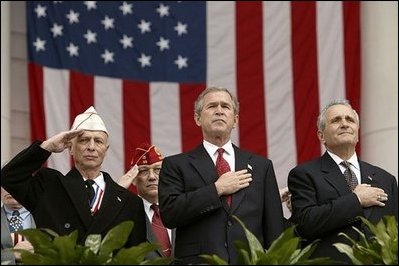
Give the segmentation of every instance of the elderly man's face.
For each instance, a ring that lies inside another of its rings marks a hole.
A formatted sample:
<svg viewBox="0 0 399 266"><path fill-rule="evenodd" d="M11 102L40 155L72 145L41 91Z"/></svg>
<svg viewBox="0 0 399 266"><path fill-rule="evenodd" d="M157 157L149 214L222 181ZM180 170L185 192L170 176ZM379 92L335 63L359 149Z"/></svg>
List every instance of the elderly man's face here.
<svg viewBox="0 0 399 266"><path fill-rule="evenodd" d="M140 171L136 177L136 184L137 190L139 195L145 199L150 202L157 202L158 198L158 189L159 175L162 163L161 161L148 165L142 165L138 166Z"/></svg>
<svg viewBox="0 0 399 266"><path fill-rule="evenodd" d="M75 138L72 142L71 150L71 154L74 159L75 166L83 170L93 170L101 167L103 161L109 146L108 143L108 136L105 132L101 131L91 131L85 130L82 134Z"/></svg>
<svg viewBox="0 0 399 266"><path fill-rule="evenodd" d="M1 189L1 201L8 207L12 209L20 209L22 206L19 202L12 197L2 186Z"/></svg>

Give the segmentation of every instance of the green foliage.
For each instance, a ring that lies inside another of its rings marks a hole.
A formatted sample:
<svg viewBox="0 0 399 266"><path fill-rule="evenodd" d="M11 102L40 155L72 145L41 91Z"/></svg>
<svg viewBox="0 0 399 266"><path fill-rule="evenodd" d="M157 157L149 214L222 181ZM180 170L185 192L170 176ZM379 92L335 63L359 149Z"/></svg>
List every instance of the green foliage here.
<svg viewBox="0 0 399 266"><path fill-rule="evenodd" d="M312 265L323 265L334 264L334 261L328 258L322 257L323 258L308 259L313 252L317 244L315 241L303 249L299 248L300 238L295 236L294 230L295 226L286 229L272 244L268 250L264 249L258 239L246 227L240 219L235 216L234 217L243 228L248 242L248 244L236 240L234 244L238 254L238 264L245 265L299 265L303 264ZM216 255L201 255L209 264L218 265L227 265L228 263Z"/></svg>
<svg viewBox="0 0 399 266"><path fill-rule="evenodd" d="M394 216L385 216L375 225L363 217L359 217L368 228L373 235L369 240L363 232L354 227L354 229L360 234L360 240L356 241L343 233L339 234L349 239L353 246L341 243L333 244L340 252L345 254L352 260L353 264L360 265L382 264L387 265L398 265L398 224Z"/></svg>
<svg viewBox="0 0 399 266"><path fill-rule="evenodd" d="M133 221L125 221L111 229L106 235L103 240L100 234L89 235L86 239L84 246L77 244L78 232L75 231L68 235L60 236L51 230L45 229L28 229L18 232L30 241L34 249L34 254L26 250L15 249L13 250L21 252L21 259L24 265L63 265L67 264L84 265L163 265L170 264L174 258L166 258L146 259L146 255L150 252L154 251L160 246L146 242L129 248L123 248L133 227Z"/></svg>

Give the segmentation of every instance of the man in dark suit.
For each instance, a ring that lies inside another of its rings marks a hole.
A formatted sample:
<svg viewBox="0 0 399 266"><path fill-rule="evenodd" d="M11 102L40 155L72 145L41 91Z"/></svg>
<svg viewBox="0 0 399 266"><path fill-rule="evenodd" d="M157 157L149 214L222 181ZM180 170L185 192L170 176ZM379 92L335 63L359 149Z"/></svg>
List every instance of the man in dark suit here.
<svg viewBox="0 0 399 266"><path fill-rule="evenodd" d="M1 186L1 200L2 204L1 211L1 264L14 265L20 261L20 252L14 252L10 249L14 248L17 249L21 249L33 251L31 243L22 236L17 233L18 231L31 228L36 228L35 223L31 213L27 210L18 202Z"/></svg>
<svg viewBox="0 0 399 266"><path fill-rule="evenodd" d="M70 131L62 132L42 142L36 141L29 147L21 152L1 169L1 178L2 186L19 202L32 213L38 228L49 228L61 235L66 235L78 229L78 243L83 244L88 234L100 234L104 236L112 228L124 221L130 220L134 222L134 228L128 239L126 246L136 245L146 240L145 232L146 226L142 200L117 184L112 179L106 172L100 171L102 163L108 149L108 132L104 123L92 106L83 113L76 117ZM65 175L55 169L47 168L42 166L53 152L58 153L63 151L69 147L75 165L70 172Z"/></svg>
<svg viewBox="0 0 399 266"><path fill-rule="evenodd" d="M174 249L175 229L166 228L163 224L157 224L153 221L155 213L152 205L159 205L158 198L158 191L159 175L162 164L163 157L162 155L155 145L151 145L148 143L143 143L135 149L135 153L131 161L132 168L127 173L118 179L118 184L129 189L132 193L136 193L143 199L144 207L146 213L147 231L147 239L149 243L156 243L160 245L160 248L153 252L147 253L147 258L167 257L174 256ZM164 240L156 233L160 230L167 232L168 237Z"/></svg>
<svg viewBox="0 0 399 266"><path fill-rule="evenodd" d="M320 114L317 123L318 129L317 133L320 140L328 150L318 159L299 165L290 171L288 178L288 184L291 195L294 222L298 223L298 233L310 242L316 239L321 239L312 257L325 256L344 263L351 263L350 259L331 245L338 242L351 243L337 234L343 232L355 239L360 236L352 229L352 225L366 232L365 227L356 216L362 216L376 224L384 215L394 215L398 220L398 190L396 178L384 170L380 168L359 160L356 153L355 148L358 141L359 123L359 118L356 112L346 100L339 100L331 103L324 108Z"/></svg>
<svg viewBox="0 0 399 266"><path fill-rule="evenodd" d="M233 244L235 240L247 241L243 229L233 216L237 216L258 239L265 248L283 232L283 220L282 207L272 162L260 156L241 150L231 142L230 138L232 129L237 125L239 115L238 102L226 88L211 87L203 91L196 100L194 119L197 125L202 128L203 142L195 150L165 158L161 167L159 186L159 196L161 215L164 223L168 228L176 228L175 257L183 264L196 264L205 262L198 255L205 254L216 254L231 264L237 264L237 252Z"/></svg>

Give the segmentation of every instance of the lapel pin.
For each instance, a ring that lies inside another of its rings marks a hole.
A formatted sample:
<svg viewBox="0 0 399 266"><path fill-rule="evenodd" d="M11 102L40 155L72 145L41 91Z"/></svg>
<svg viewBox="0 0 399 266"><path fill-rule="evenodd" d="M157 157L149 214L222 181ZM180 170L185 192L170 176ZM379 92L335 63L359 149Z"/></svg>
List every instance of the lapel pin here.
<svg viewBox="0 0 399 266"><path fill-rule="evenodd" d="M252 166L249 164L246 166L251 170L252 170Z"/></svg>
<svg viewBox="0 0 399 266"><path fill-rule="evenodd" d="M122 201L120 197L118 196L117 195L117 199L120 203Z"/></svg>
<svg viewBox="0 0 399 266"><path fill-rule="evenodd" d="M368 176L368 178L371 182L373 180L372 177Z"/></svg>

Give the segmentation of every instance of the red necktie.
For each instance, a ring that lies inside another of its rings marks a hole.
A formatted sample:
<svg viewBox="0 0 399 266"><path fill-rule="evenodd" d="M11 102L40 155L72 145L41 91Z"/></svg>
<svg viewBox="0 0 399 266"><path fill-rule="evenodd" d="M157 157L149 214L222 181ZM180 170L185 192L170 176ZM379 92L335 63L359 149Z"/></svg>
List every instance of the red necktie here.
<svg viewBox="0 0 399 266"><path fill-rule="evenodd" d="M154 214L152 218L152 227L154 234L155 234L163 252L164 256L169 257L171 256L171 244L169 238L169 236L167 230L164 226L160 217L160 215L159 208L157 204L152 204L151 207L154 211Z"/></svg>
<svg viewBox="0 0 399 266"><path fill-rule="evenodd" d="M217 149L218 155L216 162L216 166L217 172L219 177L225 173L230 171L230 167L228 163L223 157L224 149L222 148ZM227 195L226 198L228 205L231 206L232 201L232 197L231 195Z"/></svg>

